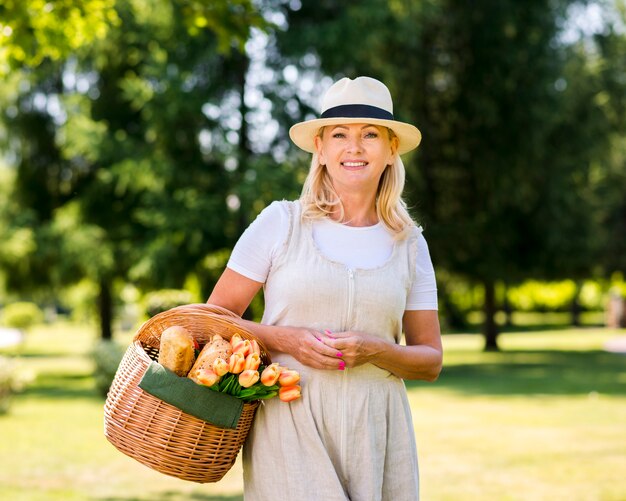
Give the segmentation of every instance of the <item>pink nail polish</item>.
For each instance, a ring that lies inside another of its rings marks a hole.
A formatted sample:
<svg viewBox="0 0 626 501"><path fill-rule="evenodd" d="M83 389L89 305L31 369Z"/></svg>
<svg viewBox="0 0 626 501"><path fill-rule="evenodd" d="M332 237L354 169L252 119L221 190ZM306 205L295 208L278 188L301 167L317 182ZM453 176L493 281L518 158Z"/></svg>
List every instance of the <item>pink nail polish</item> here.
<svg viewBox="0 0 626 501"><path fill-rule="evenodd" d="M332 337L332 332L330 330L326 330L324 331L327 336L333 339L337 339L333 336Z"/></svg>
<svg viewBox="0 0 626 501"><path fill-rule="evenodd" d="M342 352L337 352L336 356L338 357L342 357L343 356Z"/></svg>
<svg viewBox="0 0 626 501"><path fill-rule="evenodd" d="M345 370L345 363L344 361L340 361L339 368L339 370Z"/></svg>

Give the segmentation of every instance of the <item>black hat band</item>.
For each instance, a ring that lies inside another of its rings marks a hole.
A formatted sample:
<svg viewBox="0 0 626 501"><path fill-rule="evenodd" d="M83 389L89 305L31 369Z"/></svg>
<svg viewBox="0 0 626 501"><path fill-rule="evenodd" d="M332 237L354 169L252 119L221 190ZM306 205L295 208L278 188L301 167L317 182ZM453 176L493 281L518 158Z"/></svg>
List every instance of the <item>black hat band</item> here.
<svg viewBox="0 0 626 501"><path fill-rule="evenodd" d="M324 119L329 118L371 118L387 120L394 120L393 114L383 109L369 105L357 104L348 104L334 107L328 109L322 113L320 118Z"/></svg>

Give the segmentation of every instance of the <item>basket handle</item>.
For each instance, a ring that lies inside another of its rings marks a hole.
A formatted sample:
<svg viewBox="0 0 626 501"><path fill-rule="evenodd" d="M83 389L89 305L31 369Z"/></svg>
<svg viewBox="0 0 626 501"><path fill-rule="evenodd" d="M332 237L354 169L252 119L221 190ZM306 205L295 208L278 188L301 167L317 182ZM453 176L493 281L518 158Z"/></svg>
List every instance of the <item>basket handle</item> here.
<svg viewBox="0 0 626 501"><path fill-rule="evenodd" d="M268 351L264 344L247 329L234 321L240 317L228 310L219 306L205 303L195 303L175 307L154 316L145 322L138 330L134 337L134 341L139 341L158 350L160 343L160 337L162 332L169 327L179 325L187 329L201 345L208 343L214 334L218 334L228 341L237 332L243 339L256 340L259 345L261 353L261 359L264 365L268 365L271 361Z"/></svg>

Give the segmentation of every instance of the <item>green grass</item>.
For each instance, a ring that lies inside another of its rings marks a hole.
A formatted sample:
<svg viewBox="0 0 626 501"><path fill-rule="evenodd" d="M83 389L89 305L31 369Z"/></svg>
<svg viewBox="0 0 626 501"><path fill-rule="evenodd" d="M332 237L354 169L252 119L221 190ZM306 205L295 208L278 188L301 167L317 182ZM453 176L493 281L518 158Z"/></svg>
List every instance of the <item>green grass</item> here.
<svg viewBox="0 0 626 501"><path fill-rule="evenodd" d="M464 500L531 500L616 501L626 499L626 427L626 356L602 351L603 343L621 332L595 328L505 333L501 338L502 353L484 353L479 335L444 335L445 360L443 373L437 383L407 382L419 448L422 497L425 501ZM2 350L3 354L21 353L21 364L37 374L28 390L15 398L9 414L0 417L0 499L17 500L183 501L241 501L241 468L239 461L220 483L198 485L162 475L119 453L103 436L103 402L94 387L91 362L87 355L95 341L94 328L66 324L35 328L22 347ZM128 343L129 335L120 337Z"/></svg>
<svg viewBox="0 0 626 501"><path fill-rule="evenodd" d="M444 369L437 383L431 386L408 383L421 461L422 492L424 500L597 500L616 501L626 499L626 484L623 474L626 470L626 355L606 353L601 349L605 341L618 334L604 329L565 330L502 335L502 353L483 353L481 338L466 335L446 336Z"/></svg>

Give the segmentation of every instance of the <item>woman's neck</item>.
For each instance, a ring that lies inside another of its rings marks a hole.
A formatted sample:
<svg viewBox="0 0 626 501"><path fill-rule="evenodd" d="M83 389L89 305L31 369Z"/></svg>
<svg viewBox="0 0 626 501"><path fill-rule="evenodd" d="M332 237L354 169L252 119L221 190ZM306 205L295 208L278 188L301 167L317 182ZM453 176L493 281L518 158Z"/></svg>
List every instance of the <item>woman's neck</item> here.
<svg viewBox="0 0 626 501"><path fill-rule="evenodd" d="M341 222L349 226L361 227L372 226L378 223L378 215L376 209L376 199L375 195L352 194L348 195L340 195L344 211L344 217L341 221L341 214L338 207L332 214L331 219Z"/></svg>

